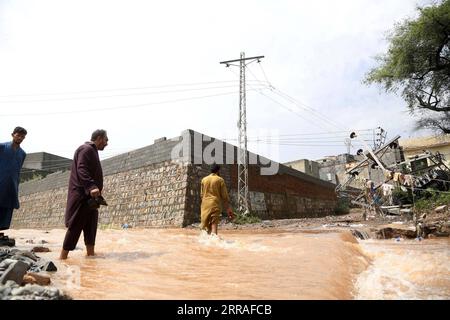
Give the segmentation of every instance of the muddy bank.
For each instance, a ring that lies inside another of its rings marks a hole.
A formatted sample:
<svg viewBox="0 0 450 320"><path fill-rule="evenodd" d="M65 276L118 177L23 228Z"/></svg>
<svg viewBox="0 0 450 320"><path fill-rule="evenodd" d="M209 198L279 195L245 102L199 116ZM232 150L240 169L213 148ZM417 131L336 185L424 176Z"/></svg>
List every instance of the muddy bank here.
<svg viewBox="0 0 450 320"><path fill-rule="evenodd" d="M369 216L366 221L363 217L364 210L357 208L351 209L348 214L336 216L329 216L317 218L286 219L276 220L265 220L260 222L249 224L237 224L223 220L219 225L219 234L221 230L248 230L271 229L308 231L327 232L350 230L354 236L360 239L372 238L379 239L386 239L399 237L412 239L418 237L426 238L441 237L446 237L450 236L450 216L448 210L440 211L436 212L433 208L426 215L422 215L417 222L409 216L393 215L378 216L373 215ZM189 229L196 229L200 227L198 223L186 227ZM418 226L422 229L417 230Z"/></svg>

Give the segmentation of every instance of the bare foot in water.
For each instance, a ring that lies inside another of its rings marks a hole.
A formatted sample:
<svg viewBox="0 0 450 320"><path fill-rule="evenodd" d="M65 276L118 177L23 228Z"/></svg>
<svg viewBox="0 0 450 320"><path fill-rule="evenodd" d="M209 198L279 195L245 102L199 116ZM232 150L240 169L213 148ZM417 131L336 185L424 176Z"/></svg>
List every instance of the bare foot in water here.
<svg viewBox="0 0 450 320"><path fill-rule="evenodd" d="M62 260L66 260L68 256L69 251L67 250L63 250L65 249L61 250L61 253L59 259Z"/></svg>

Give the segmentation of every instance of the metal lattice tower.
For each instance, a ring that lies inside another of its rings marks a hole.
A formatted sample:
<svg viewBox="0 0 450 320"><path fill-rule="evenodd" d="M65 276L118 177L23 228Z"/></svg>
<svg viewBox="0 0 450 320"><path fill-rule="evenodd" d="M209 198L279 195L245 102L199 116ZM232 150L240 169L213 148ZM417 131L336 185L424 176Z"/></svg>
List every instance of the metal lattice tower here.
<svg viewBox="0 0 450 320"><path fill-rule="evenodd" d="M241 51L240 58L240 88L239 111L238 131L239 129L238 141L238 209L241 213L246 214L249 212L248 199L248 173L247 140L247 128L246 105L246 93L245 70L245 53Z"/></svg>
<svg viewBox="0 0 450 320"><path fill-rule="evenodd" d="M379 148L383 145L385 144L387 133L383 128L379 127L377 127L374 132L374 150L378 149Z"/></svg>
<svg viewBox="0 0 450 320"><path fill-rule="evenodd" d="M240 59L238 59L220 62L222 64L226 64L227 68L231 65L238 66L240 67L240 85L239 110L238 131L239 129L238 144L238 210L241 214L245 215L250 212L249 203L248 180L248 163L247 140L247 128L246 105L246 86L245 69L248 64L254 61L258 61L265 56L245 58L245 53L241 51ZM239 62L239 65L231 64L234 62Z"/></svg>

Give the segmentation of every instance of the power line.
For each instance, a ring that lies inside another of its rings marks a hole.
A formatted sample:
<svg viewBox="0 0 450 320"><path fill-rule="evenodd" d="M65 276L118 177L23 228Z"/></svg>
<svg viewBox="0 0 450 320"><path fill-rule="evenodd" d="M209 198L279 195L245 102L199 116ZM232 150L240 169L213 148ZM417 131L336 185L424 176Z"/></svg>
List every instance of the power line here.
<svg viewBox="0 0 450 320"><path fill-rule="evenodd" d="M153 86L135 87L127 88L105 89L78 91L67 92L53 93L24 94L0 95L0 98L7 97L16 97L39 96L63 95L70 95L90 93L107 92L119 91L138 90L151 89L160 88L173 87L192 86L203 85L207 84L228 83L236 83L236 80L225 80L227 81L222 81L200 82L195 83L173 84L161 85Z"/></svg>
<svg viewBox="0 0 450 320"><path fill-rule="evenodd" d="M263 96L267 98L275 103L279 105L283 108L293 113L307 122L314 125L319 128L326 131L327 129L322 126L322 125L315 122L310 119L305 118L305 116L298 112L294 110L280 102L267 95L263 93L258 89L256 89L257 92Z"/></svg>
<svg viewBox="0 0 450 320"><path fill-rule="evenodd" d="M258 64L260 67L265 79L268 84L272 87L272 86L269 80L268 79L266 74L263 68L261 63L258 63Z"/></svg>
<svg viewBox="0 0 450 320"><path fill-rule="evenodd" d="M258 139L254 139L248 139L249 142L274 142L272 143L280 142L301 143L322 143L326 142L329 143L333 142L340 143L345 143L345 139L317 139L318 140L312 139L266 139L262 138ZM229 139L226 141L238 141L235 139ZM370 142L371 140L362 140L367 142L368 141Z"/></svg>
<svg viewBox="0 0 450 320"><path fill-rule="evenodd" d="M304 115L293 109L276 100L261 92L257 90L256 91L267 98L272 101L291 112L295 114L304 120L322 129L322 130L329 131L327 128L323 127L321 123L320 124L315 122L317 120L308 119L304 117ZM277 93L272 90L274 88L271 84L270 87L270 92L274 92L275 94ZM253 76L256 80L257 79L256 77L250 69L249 71ZM321 119L319 118L319 120L323 120Z"/></svg>
<svg viewBox="0 0 450 320"><path fill-rule="evenodd" d="M158 94L173 93L185 92L194 91L204 90L221 89L229 88L234 86L229 85L229 86L193 88L188 89L170 90L151 92L126 93L115 94L111 95L93 96L69 97L56 98L48 99L22 100L12 100L0 101L0 105L2 103L20 103L41 102L64 101L86 100L89 99L100 99L116 97L133 96L154 95ZM258 86L267 87L267 85L262 84L258 84Z"/></svg>
<svg viewBox="0 0 450 320"><path fill-rule="evenodd" d="M311 113L314 116L320 120L325 121L331 125L331 126L339 129L343 129L345 127L323 115L319 112L311 107L310 107L302 102L299 101L286 94L280 90L272 86L274 93L278 95L303 109L304 110Z"/></svg>
<svg viewBox="0 0 450 320"><path fill-rule="evenodd" d="M50 115L71 114L84 113L88 112L112 110L127 109L143 107L154 105L163 104L173 103L185 101L195 100L213 97L219 96L232 95L236 94L236 92L228 92L224 93L210 95L184 98L168 100L164 101L143 103L142 104L128 105L111 107L97 108L81 110L72 110L68 111L48 112L32 113L14 114L1 114L0 116L6 117L19 116L46 116ZM256 89L250 89L251 91Z"/></svg>
<svg viewBox="0 0 450 320"><path fill-rule="evenodd" d="M345 137L348 137L348 130L344 130L345 131L322 132L310 133L304 133L286 134L281 134L278 136L299 136L318 135L330 135L335 136L335 134L344 133L345 133ZM366 131L371 131L374 129L361 129L359 130L355 130L359 132ZM359 134L360 137L362 135L367 136L371 136L373 135L368 133L366 134Z"/></svg>
<svg viewBox="0 0 450 320"><path fill-rule="evenodd" d="M308 109L313 112L318 114L318 116L324 119L329 122L335 126L343 128L345 128L346 127L336 122L331 120L331 122L326 116L322 114L318 111L304 103L294 98L278 89L274 87L270 81L269 81L265 71L264 70L263 65L259 64L264 77L269 84L271 88L277 91L287 98L289 100L294 103L302 105L304 108Z"/></svg>
<svg viewBox="0 0 450 320"><path fill-rule="evenodd" d="M324 121L331 125L332 126L341 129L345 128L345 126L341 125L334 121L329 119L328 117L322 114L313 108L302 102L292 97L278 89L274 87L268 79L266 73L265 73L263 68L260 63L260 66L261 70L262 70L267 82L269 83L271 91L275 92L274 93L290 102L304 110L311 113L314 117L318 118L320 121ZM251 70L249 70L255 79L255 80L260 81Z"/></svg>

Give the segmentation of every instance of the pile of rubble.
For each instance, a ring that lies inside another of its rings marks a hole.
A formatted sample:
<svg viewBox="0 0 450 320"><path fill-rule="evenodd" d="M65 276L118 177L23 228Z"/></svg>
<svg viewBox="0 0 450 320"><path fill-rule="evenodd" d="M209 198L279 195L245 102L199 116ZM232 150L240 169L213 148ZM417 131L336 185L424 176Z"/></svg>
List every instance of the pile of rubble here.
<svg viewBox="0 0 450 320"><path fill-rule="evenodd" d="M450 237L450 213L447 205L436 207L436 208L425 213L410 219L409 215L386 215L383 220L386 222L392 218L396 220L369 227L366 231L370 236L366 237L362 235L362 229L351 230L354 236L360 239L374 238L379 239L389 239L393 238L400 239L427 239L439 237Z"/></svg>
<svg viewBox="0 0 450 320"><path fill-rule="evenodd" d="M33 251L37 252L47 251L41 247L35 247L32 251L20 250L16 248L0 247L0 300L54 300L71 299L58 289L50 286L51 281L50 277L42 272L56 272L57 268L53 262L44 260L36 255Z"/></svg>

